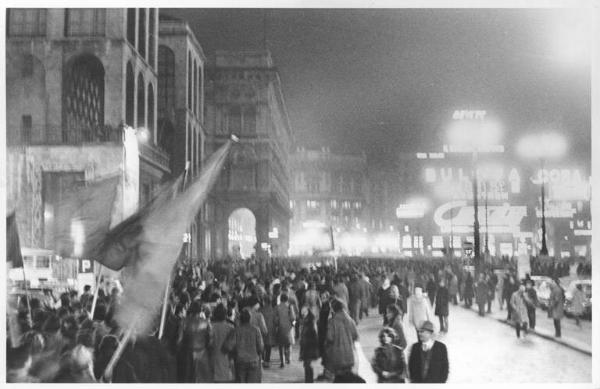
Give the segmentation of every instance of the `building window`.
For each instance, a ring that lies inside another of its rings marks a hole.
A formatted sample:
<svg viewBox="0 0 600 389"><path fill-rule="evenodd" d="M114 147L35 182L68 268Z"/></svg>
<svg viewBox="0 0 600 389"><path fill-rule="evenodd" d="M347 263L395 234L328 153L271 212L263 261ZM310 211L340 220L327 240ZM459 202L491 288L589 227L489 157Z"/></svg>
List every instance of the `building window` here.
<svg viewBox="0 0 600 389"><path fill-rule="evenodd" d="M243 112L243 133L248 135L252 135L256 133L256 108L252 106L250 107L246 107Z"/></svg>
<svg viewBox="0 0 600 389"><path fill-rule="evenodd" d="M144 79L141 73L139 73L137 81L138 82L137 89L137 120L136 127L145 127L146 125L145 120L146 122L145 101L145 90Z"/></svg>
<svg viewBox="0 0 600 389"><path fill-rule="evenodd" d="M8 35L13 37L22 36L46 36L46 17L47 9L18 9L16 8L8 10Z"/></svg>
<svg viewBox="0 0 600 389"><path fill-rule="evenodd" d="M188 52L188 58L187 79L187 86L188 90L187 91L187 95L188 99L187 104L188 109L191 110L192 108L192 77L193 79L192 71L193 73L192 66L192 61L191 54L192 53Z"/></svg>
<svg viewBox="0 0 600 389"><path fill-rule="evenodd" d="M22 143L27 144L31 143L32 131L32 116L30 115L24 115L22 116L21 125L21 137Z"/></svg>
<svg viewBox="0 0 600 389"><path fill-rule="evenodd" d="M155 47L156 43L155 38L156 10L157 9L151 8L149 10L149 25L148 30L149 28L148 34L149 38L148 49L148 62L151 67L155 68L156 64L155 51Z"/></svg>
<svg viewBox="0 0 600 389"><path fill-rule="evenodd" d="M197 85L197 64L195 59L193 60L192 71L192 91L193 95L192 100L192 112L197 116Z"/></svg>
<svg viewBox="0 0 600 389"><path fill-rule="evenodd" d="M294 209L295 205L295 201L291 200L290 201L290 209Z"/></svg>
<svg viewBox="0 0 600 389"><path fill-rule="evenodd" d="M318 193L320 192L320 182L319 177L308 177L307 180L307 189L309 192Z"/></svg>
<svg viewBox="0 0 600 389"><path fill-rule="evenodd" d="M135 89L134 80L134 75L133 68L130 62L128 62L126 68L126 86L125 99L126 105L125 120L126 124L132 127L134 126L134 104L135 100L134 93Z"/></svg>
<svg viewBox="0 0 600 389"><path fill-rule="evenodd" d="M342 204L342 208L345 209L349 209L351 208L351 204L350 201L343 201Z"/></svg>
<svg viewBox="0 0 600 389"><path fill-rule="evenodd" d="M314 200L307 200L306 204L308 209L317 209L319 206L319 202Z"/></svg>
<svg viewBox="0 0 600 389"><path fill-rule="evenodd" d="M360 202L355 202L354 204L354 208L357 209L357 210L362 208L362 203Z"/></svg>
<svg viewBox="0 0 600 389"><path fill-rule="evenodd" d="M173 51L169 48L161 44L158 51L158 104L160 109L169 112L174 103L175 97L175 57Z"/></svg>
<svg viewBox="0 0 600 389"><path fill-rule="evenodd" d="M91 55L83 55L74 59L69 66L66 66L63 78L63 142L74 142L102 140L104 120L104 68L99 59Z"/></svg>
<svg viewBox="0 0 600 389"><path fill-rule="evenodd" d="M66 36L105 36L105 30L106 10L99 8L87 8L83 9L66 9L65 32Z"/></svg>
<svg viewBox="0 0 600 389"><path fill-rule="evenodd" d="M33 76L34 68L34 59L32 55L24 55L23 58L22 77L25 78L31 77Z"/></svg>
<svg viewBox="0 0 600 389"><path fill-rule="evenodd" d="M239 134L242 126L242 121L241 108L238 106L232 106L229 110L229 114L228 121L229 132L233 134Z"/></svg>
<svg viewBox="0 0 600 389"><path fill-rule="evenodd" d="M337 200L331 200L330 203L330 205L332 209L336 209L338 208L338 204Z"/></svg>
<svg viewBox="0 0 600 389"><path fill-rule="evenodd" d="M155 120L155 104L154 89L153 84L150 83L148 87L148 99L147 97L148 115L146 125L149 131L150 135L150 140L152 144L154 139L155 124L154 126Z"/></svg>
<svg viewBox="0 0 600 389"><path fill-rule="evenodd" d="M127 39L131 44L131 45L135 47L135 36L136 14L136 9L134 8L128 8L127 11Z"/></svg>
<svg viewBox="0 0 600 389"><path fill-rule="evenodd" d="M137 49L140 55L144 58L146 58L146 11L143 7L138 10L139 15L138 30L138 47Z"/></svg>

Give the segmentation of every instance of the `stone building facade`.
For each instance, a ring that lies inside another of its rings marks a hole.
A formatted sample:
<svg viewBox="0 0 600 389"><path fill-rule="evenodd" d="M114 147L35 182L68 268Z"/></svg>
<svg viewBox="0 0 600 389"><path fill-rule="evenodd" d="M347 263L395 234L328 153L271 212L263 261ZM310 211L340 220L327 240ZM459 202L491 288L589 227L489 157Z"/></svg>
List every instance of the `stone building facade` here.
<svg viewBox="0 0 600 389"><path fill-rule="evenodd" d="M183 21L161 16L159 27L158 66L158 116L157 143L170 154L170 167L172 175L176 176L183 172L188 161L189 163L188 178L194 178L200 170L205 156L204 147L205 143L204 116L204 71L206 59L201 46L187 23ZM194 258L211 257L211 234L208 222L200 212L196 221L190 228L191 242L188 253ZM181 145L185 145L183 153Z"/></svg>
<svg viewBox="0 0 600 389"><path fill-rule="evenodd" d="M256 51L238 52L216 51L214 66L207 69L206 108L207 154L212 153L234 134L241 139L234 147L207 206L205 217L208 221L214 218L212 243L214 256L219 257L230 254L235 242L234 226L243 224L230 219L236 210L249 210L255 219L256 254L262 258L269 249L273 255L286 255L288 251L290 210L289 205L289 188L290 184L288 159L292 141L292 135L278 72L268 51Z"/></svg>
<svg viewBox="0 0 600 389"><path fill-rule="evenodd" d="M169 173L169 157L157 144L156 120L157 88L158 10L145 8L69 9L60 8L38 9L15 9L7 10L6 69L7 133L7 191L9 208L16 210L22 246L53 249L48 237L53 208L69 188L112 175L121 175L122 179L113 214L113 222L117 222L150 198L154 189ZM144 142L137 142L135 134L127 126L137 129L146 128L149 135Z"/></svg>
<svg viewBox="0 0 600 389"><path fill-rule="evenodd" d="M292 233L291 242L293 254L310 254L313 248L315 238L308 230L320 226L321 231L331 227L338 247L343 246L342 242L348 234L356 233L365 234L368 228L367 179L367 160L365 154L345 154L332 152L328 147L320 150L308 150L300 147L291 157L291 168L293 184L291 199L291 206L293 213L291 228Z"/></svg>

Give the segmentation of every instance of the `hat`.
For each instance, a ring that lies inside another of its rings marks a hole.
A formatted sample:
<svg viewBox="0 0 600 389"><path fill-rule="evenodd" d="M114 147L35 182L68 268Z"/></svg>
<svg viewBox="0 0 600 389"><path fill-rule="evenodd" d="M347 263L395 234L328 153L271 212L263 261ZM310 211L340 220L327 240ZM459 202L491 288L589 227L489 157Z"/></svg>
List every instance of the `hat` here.
<svg viewBox="0 0 600 389"><path fill-rule="evenodd" d="M424 321L421 325L419 329L421 331L428 331L432 333L434 332L434 326L432 322L428 321Z"/></svg>

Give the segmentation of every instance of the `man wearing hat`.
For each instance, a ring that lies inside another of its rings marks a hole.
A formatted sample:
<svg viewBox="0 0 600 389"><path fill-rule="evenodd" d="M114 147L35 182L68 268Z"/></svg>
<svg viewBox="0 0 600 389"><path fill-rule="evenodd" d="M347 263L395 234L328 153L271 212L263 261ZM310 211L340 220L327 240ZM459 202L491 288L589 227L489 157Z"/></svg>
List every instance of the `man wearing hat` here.
<svg viewBox="0 0 600 389"><path fill-rule="evenodd" d="M434 329L433 323L429 321L424 321L419 327L418 331L419 341L412 346L409 359L409 367L410 381L413 383L446 383L449 372L449 365L446 345L433 339Z"/></svg>

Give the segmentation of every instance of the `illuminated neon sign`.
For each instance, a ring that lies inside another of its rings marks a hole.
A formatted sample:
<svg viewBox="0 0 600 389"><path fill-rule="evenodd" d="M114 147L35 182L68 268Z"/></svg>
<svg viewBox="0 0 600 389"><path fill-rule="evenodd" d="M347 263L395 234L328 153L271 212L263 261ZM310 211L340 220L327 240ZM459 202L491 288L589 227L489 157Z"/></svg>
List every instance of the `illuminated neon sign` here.
<svg viewBox="0 0 600 389"><path fill-rule="evenodd" d="M437 208L434 214L434 221L440 228L442 233L448 233L452 230L455 232L469 232L472 227L474 218L474 211L472 206L467 206L467 201L453 201L444 204ZM511 206L506 203L499 206L488 206L487 221L489 232L498 233L509 233L520 232L520 225L523 218L527 216L527 206ZM485 218L485 207L479 207L480 219Z"/></svg>

